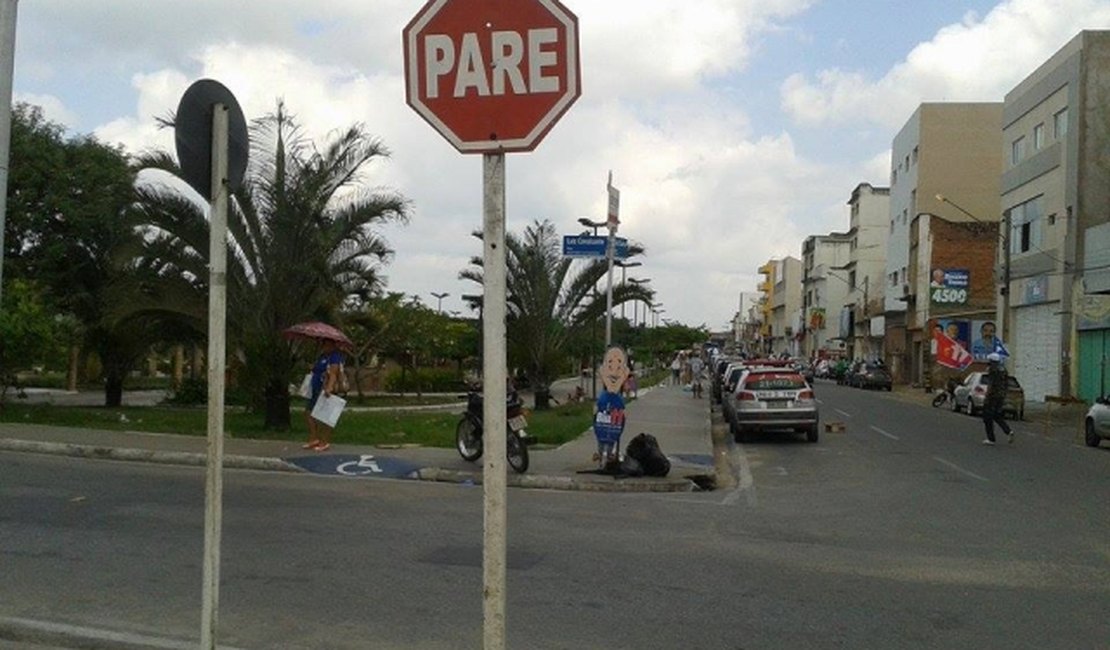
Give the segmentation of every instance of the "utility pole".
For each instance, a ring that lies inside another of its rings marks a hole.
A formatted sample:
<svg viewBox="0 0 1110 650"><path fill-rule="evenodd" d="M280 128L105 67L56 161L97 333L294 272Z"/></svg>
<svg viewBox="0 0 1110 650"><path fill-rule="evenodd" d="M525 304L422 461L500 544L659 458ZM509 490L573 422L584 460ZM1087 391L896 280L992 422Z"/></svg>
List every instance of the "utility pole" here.
<svg viewBox="0 0 1110 650"><path fill-rule="evenodd" d="M2 309L3 265L5 246L4 238L6 215L6 202L9 168L11 133L11 111L17 12L18 0L0 0L0 309Z"/></svg>

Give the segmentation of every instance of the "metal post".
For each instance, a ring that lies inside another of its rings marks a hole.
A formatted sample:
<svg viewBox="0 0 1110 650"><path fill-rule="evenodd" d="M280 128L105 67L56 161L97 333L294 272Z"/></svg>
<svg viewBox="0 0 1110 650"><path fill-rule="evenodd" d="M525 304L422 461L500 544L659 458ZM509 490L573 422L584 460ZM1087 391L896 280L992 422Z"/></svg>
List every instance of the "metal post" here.
<svg viewBox="0 0 1110 650"><path fill-rule="evenodd" d="M217 641L219 597L220 547L222 516L222 475L224 431L224 392L226 345L226 274L228 186L228 107L217 103L213 108L211 185L213 193L210 209L210 285L208 327L208 395L206 503L205 518L205 549L203 565L203 600L201 642L201 650L215 650Z"/></svg>
<svg viewBox="0 0 1110 650"><path fill-rule="evenodd" d="M9 169L11 134L11 113L14 58L18 0L0 0L0 310L2 310L3 264L5 245L6 200Z"/></svg>
<svg viewBox="0 0 1110 650"><path fill-rule="evenodd" d="M483 264L484 310L483 333L484 367L483 406L485 455L483 479L484 493L483 600L485 650L503 650L505 646L506 518L506 411L507 363L505 317L506 312L505 199L505 157L503 153L485 153L483 157L483 243L484 251Z"/></svg>
<svg viewBox="0 0 1110 650"><path fill-rule="evenodd" d="M607 302L605 340L606 349L611 345L612 335L612 313L613 291L613 273L614 259L615 237L616 227L610 224L607 245Z"/></svg>
<svg viewBox="0 0 1110 650"><path fill-rule="evenodd" d="M1011 212L1008 208L1004 213L1003 225L1004 229L1002 240L1003 249L1002 288L1002 307L999 321L998 336L1004 344L1008 341L1007 334L1010 317L1009 311L1010 307L1010 265L1011 255L1010 248L1011 226ZM1069 229L1072 224L1068 224Z"/></svg>

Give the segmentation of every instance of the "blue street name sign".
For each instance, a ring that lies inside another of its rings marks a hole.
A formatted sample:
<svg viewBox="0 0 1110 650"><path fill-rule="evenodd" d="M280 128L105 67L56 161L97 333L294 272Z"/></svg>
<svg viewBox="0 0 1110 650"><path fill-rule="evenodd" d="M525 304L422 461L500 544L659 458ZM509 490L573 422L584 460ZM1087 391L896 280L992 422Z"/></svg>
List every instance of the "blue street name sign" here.
<svg viewBox="0 0 1110 650"><path fill-rule="evenodd" d="M605 258L608 238L604 236L574 235L565 235L563 239L563 256L577 258ZM615 242L614 258L619 259L624 259L628 257L628 242L626 238L616 237Z"/></svg>

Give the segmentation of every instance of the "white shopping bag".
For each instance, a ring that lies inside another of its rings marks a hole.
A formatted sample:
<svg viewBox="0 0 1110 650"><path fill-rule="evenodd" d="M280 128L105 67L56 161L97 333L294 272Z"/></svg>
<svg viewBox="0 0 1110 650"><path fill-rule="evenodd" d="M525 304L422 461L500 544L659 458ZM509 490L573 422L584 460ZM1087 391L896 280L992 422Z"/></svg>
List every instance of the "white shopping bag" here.
<svg viewBox="0 0 1110 650"><path fill-rule="evenodd" d="M346 404L346 400L335 395L320 395L311 413L313 418L330 427L334 428Z"/></svg>
<svg viewBox="0 0 1110 650"><path fill-rule="evenodd" d="M312 373L307 373L304 378L298 390L298 395L307 399L311 397L311 393Z"/></svg>

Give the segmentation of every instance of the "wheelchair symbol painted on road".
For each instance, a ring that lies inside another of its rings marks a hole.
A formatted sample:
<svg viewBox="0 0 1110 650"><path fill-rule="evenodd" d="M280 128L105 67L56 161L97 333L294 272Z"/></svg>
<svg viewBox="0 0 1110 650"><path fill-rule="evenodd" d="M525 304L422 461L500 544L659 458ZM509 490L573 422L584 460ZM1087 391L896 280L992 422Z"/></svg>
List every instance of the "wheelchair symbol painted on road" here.
<svg viewBox="0 0 1110 650"><path fill-rule="evenodd" d="M351 455L329 454L308 456L286 457L284 460L311 473L329 475L336 475L354 478L413 478L413 474L423 466L409 460L391 457L379 457L372 454Z"/></svg>
<svg viewBox="0 0 1110 650"><path fill-rule="evenodd" d="M377 463L374 456L369 454L361 455L359 461L350 461L339 464L336 468L336 472L348 476L361 476L376 473L381 474L382 470Z"/></svg>

